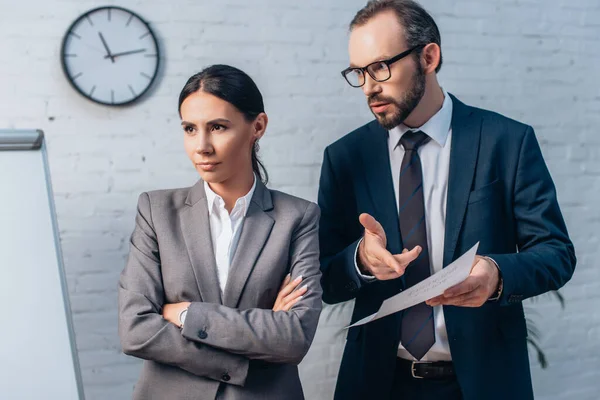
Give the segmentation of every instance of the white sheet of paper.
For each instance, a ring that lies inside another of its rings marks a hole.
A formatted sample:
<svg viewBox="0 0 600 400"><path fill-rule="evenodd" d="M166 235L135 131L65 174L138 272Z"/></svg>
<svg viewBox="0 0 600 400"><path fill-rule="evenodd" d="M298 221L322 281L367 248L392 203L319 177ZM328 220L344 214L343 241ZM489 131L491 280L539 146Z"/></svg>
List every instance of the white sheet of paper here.
<svg viewBox="0 0 600 400"><path fill-rule="evenodd" d="M400 293L385 300L382 304L378 312L362 319L347 327L348 328L365 324L386 316L408 308L440 295L447 289L460 283L466 279L470 274L479 244L478 241L473 247L452 263L440 271L410 288Z"/></svg>

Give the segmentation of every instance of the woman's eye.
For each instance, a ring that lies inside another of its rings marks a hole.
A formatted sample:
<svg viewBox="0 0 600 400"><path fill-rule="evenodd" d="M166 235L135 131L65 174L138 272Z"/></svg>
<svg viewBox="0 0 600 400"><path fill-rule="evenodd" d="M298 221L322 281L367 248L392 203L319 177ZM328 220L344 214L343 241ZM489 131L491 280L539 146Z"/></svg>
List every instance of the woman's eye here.
<svg viewBox="0 0 600 400"><path fill-rule="evenodd" d="M185 133L192 133L194 132L194 128L191 126L185 126L184 129Z"/></svg>
<svg viewBox="0 0 600 400"><path fill-rule="evenodd" d="M225 130L225 126L217 124L216 124L212 126L211 130L214 131L220 131Z"/></svg>

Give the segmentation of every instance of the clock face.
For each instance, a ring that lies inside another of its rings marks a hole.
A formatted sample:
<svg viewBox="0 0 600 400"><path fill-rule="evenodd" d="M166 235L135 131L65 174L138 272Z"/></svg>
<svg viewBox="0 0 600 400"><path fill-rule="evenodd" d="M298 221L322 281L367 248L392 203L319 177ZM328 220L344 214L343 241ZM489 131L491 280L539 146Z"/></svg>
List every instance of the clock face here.
<svg viewBox="0 0 600 400"><path fill-rule="evenodd" d="M75 89L90 100L107 105L123 105L135 101L149 89L156 77L159 64L159 52L155 36L147 23L131 11L118 7L101 7L90 11L81 16L71 25L64 38L61 51L63 69L69 81Z"/></svg>

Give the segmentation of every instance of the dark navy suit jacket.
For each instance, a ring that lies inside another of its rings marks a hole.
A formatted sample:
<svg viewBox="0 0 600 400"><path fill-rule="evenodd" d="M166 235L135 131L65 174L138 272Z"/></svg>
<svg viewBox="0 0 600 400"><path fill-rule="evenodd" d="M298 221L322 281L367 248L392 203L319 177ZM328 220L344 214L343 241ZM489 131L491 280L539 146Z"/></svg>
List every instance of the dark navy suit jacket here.
<svg viewBox="0 0 600 400"><path fill-rule="evenodd" d="M561 287L571 278L577 261L558 205L555 188L532 128L498 114L465 105L452 96L453 104L451 154L445 227L444 266L448 265L479 241L478 254L490 256L498 263L504 283L503 294L498 302L489 302L478 308L443 306L452 359L465 400L533 399L526 340L527 332L522 303L524 299ZM356 299L352 322L376 312L383 301L404 289L404 279L367 283L358 276L355 267L355 249L364 232L358 218L363 211L372 215L383 225L388 239L387 248L394 255L403 250L391 173L386 131L374 120L344 137L325 149L318 200L321 210L320 237L323 301L332 304ZM389 399L392 386L402 313L398 313L349 330L336 388L336 400Z"/></svg>

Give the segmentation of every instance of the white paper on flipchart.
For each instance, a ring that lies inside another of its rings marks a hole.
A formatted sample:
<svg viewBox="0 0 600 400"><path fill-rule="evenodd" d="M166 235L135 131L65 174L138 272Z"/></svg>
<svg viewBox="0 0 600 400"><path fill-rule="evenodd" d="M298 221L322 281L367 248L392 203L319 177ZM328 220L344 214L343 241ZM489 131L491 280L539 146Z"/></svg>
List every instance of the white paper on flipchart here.
<svg viewBox="0 0 600 400"><path fill-rule="evenodd" d="M378 312L362 319L347 327L349 328L365 324L386 316L408 308L440 295L447 289L464 281L470 274L479 244L479 241L473 247L452 263L435 274L402 292L385 300L382 304Z"/></svg>

